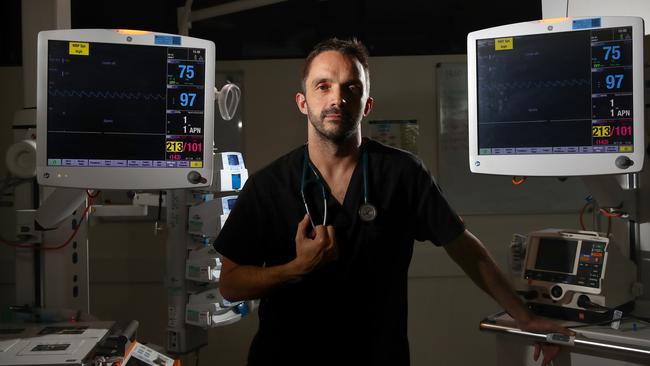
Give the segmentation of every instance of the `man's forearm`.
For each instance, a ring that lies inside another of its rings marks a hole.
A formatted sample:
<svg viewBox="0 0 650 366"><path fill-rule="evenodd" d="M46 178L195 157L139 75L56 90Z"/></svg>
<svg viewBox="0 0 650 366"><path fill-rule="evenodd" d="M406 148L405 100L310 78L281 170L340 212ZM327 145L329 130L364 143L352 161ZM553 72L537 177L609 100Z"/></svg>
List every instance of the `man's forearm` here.
<svg viewBox="0 0 650 366"><path fill-rule="evenodd" d="M523 301L519 298L501 270L490 256L486 254L479 262L477 268L477 277L471 279L477 284L506 310L517 322L522 323L529 320L530 314Z"/></svg>
<svg viewBox="0 0 650 366"><path fill-rule="evenodd" d="M501 270L480 241L469 232L467 230L456 242L451 244L447 251L452 258L479 287L488 294L504 308L514 319L520 323L527 322L530 318L530 314L523 301L519 298Z"/></svg>
<svg viewBox="0 0 650 366"><path fill-rule="evenodd" d="M268 267L263 267L247 265L235 265L230 261L230 265L226 265L222 269L219 285L220 292L224 297L230 301L238 301L256 299L261 297L275 287L288 282L297 280L301 277L292 262L286 264Z"/></svg>

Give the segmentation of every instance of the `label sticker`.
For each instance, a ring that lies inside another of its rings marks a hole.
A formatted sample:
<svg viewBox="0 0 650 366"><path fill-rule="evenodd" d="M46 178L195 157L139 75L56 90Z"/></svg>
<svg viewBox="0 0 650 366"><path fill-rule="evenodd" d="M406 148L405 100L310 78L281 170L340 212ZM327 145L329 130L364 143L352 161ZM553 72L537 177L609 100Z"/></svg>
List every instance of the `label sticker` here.
<svg viewBox="0 0 650 366"><path fill-rule="evenodd" d="M573 20L572 25L573 30L579 29L594 28L601 27L601 18L591 18L587 19L579 19Z"/></svg>
<svg viewBox="0 0 650 366"><path fill-rule="evenodd" d="M171 36L155 35L154 38L154 42L155 44L164 45L180 45L181 43L181 37L177 36Z"/></svg>
<svg viewBox="0 0 650 366"><path fill-rule="evenodd" d="M495 41L495 49L496 51L505 50L509 50L513 49L513 39L512 37L509 37L505 38L496 38Z"/></svg>
<svg viewBox="0 0 650 366"><path fill-rule="evenodd" d="M71 55L75 55L88 56L89 54L89 43L87 42L69 42L69 54Z"/></svg>

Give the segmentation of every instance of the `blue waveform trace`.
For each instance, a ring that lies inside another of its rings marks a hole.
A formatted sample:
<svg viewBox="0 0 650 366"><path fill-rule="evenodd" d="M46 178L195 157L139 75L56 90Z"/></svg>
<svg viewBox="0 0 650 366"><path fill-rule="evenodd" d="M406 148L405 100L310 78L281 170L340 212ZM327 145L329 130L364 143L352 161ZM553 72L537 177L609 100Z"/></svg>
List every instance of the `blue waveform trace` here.
<svg viewBox="0 0 650 366"><path fill-rule="evenodd" d="M57 89L53 90L48 90L48 95L56 97L78 97L110 99L117 99L138 100L142 99L147 100L165 100L165 95L161 94L134 92L121 92L99 91L90 91L60 90Z"/></svg>

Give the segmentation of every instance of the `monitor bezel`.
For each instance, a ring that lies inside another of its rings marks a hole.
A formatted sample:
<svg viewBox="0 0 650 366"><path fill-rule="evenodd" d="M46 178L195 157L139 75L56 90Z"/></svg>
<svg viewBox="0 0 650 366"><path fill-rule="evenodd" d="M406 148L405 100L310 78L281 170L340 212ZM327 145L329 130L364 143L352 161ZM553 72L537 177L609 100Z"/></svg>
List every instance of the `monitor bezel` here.
<svg viewBox="0 0 650 366"><path fill-rule="evenodd" d="M38 36L37 79L37 134L36 171L38 184L46 186L93 189L167 189L207 187L213 182L213 164L215 73L215 46L213 42L196 38L156 32L114 30L108 29L73 29L67 30L41 31ZM48 44L50 40L107 43L130 45L140 45L166 47L197 48L205 49L204 112L203 162L202 167L170 168L80 167L47 166L47 88ZM188 173L197 171L206 182L191 183L188 177ZM155 41L157 36L164 40L173 37L180 44L164 44Z"/></svg>
<svg viewBox="0 0 650 366"><path fill-rule="evenodd" d="M585 17L583 18L569 18L551 19L511 24L477 31L469 33L467 38L468 86L468 121L469 143L469 164L472 173L518 176L578 176L635 173L643 169L645 150L643 64L643 48L644 30L642 17ZM614 27L632 27L633 101L633 126L634 130L633 153L622 153L535 154L509 155L479 155L478 141L477 60L476 48L477 40L508 37L609 28ZM573 29L574 20L600 19L600 27L588 27ZM618 168L615 160L622 156L629 158L635 163L626 169Z"/></svg>

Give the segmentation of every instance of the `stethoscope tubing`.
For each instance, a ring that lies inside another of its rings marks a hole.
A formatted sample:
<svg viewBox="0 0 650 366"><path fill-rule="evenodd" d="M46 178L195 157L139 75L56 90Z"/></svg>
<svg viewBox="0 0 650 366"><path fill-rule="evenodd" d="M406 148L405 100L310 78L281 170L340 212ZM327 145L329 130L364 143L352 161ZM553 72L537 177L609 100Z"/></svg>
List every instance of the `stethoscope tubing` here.
<svg viewBox="0 0 650 366"><path fill-rule="evenodd" d="M310 219L311 224L315 229L315 225L311 215L305 194L305 187L307 180L308 166L319 185L320 186L323 199L324 208L323 221L322 225L325 226L327 221L327 197L324 185L321 178L314 167L309 158L307 145L305 145L302 174L300 188L300 192L306 212ZM360 208L370 207L374 211L370 218L364 217L360 212L359 214L363 221L373 221L376 214L376 208L368 203L368 179L367 175L368 167L368 158L366 149L362 147L362 169L363 179L364 199L364 203Z"/></svg>
<svg viewBox="0 0 650 366"><path fill-rule="evenodd" d="M308 156L307 148L305 145L301 185L301 195L306 212L308 214L312 227L315 228L315 224L312 218L307 202L304 190L307 179L307 171L306 166L308 166L315 177L320 186L323 199L324 208L323 221L322 225L325 226L327 217L327 198L325 188L321 180L314 167L311 163Z"/></svg>

